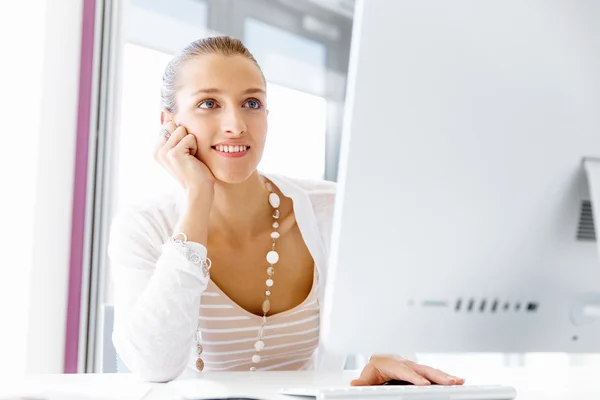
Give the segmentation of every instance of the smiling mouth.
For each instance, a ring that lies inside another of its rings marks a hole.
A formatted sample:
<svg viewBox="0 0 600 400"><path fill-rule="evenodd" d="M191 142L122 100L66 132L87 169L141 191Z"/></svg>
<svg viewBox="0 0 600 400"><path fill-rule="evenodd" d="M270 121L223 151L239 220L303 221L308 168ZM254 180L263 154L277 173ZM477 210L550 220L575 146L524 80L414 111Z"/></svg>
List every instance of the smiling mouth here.
<svg viewBox="0 0 600 400"><path fill-rule="evenodd" d="M244 153L248 151L248 150L252 147L243 145L241 146L219 145L215 145L217 146L212 146L212 149L222 153Z"/></svg>

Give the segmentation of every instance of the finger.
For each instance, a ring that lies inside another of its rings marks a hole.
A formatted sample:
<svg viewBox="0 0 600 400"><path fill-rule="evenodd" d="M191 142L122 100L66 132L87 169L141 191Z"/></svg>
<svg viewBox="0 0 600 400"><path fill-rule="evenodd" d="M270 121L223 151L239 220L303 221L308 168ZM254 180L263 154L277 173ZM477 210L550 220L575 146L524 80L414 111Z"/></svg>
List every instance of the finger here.
<svg viewBox="0 0 600 400"><path fill-rule="evenodd" d="M462 384L466 381L462 378L448 374L440 370L424 365L418 364L411 361L407 362L407 364L416 371L430 380L437 383L446 384Z"/></svg>
<svg viewBox="0 0 600 400"><path fill-rule="evenodd" d="M377 358L373 360L374 365L381 373L385 379L385 381L394 380L402 380L410 382L416 385L430 385L431 382L409 366L407 361L403 359L392 357L384 357L382 358Z"/></svg>
<svg viewBox="0 0 600 400"><path fill-rule="evenodd" d="M171 135L173 132L178 126L176 123L171 120L167 121L162 125Z"/></svg>
<svg viewBox="0 0 600 400"><path fill-rule="evenodd" d="M187 134L172 150L174 154L180 155L185 154L189 154L193 156L197 153L198 148L195 136L191 134Z"/></svg>
<svg viewBox="0 0 600 400"><path fill-rule="evenodd" d="M362 371L360 377L356 379L351 382L351 386L360 386L379 385L385 383L385 378L381 374L374 366L370 361Z"/></svg>
<svg viewBox="0 0 600 400"><path fill-rule="evenodd" d="M158 155L159 159L165 161L168 155L176 146L187 134L187 132L184 127L180 126L175 129L172 133L168 139L158 151Z"/></svg>
<svg viewBox="0 0 600 400"><path fill-rule="evenodd" d="M445 385L460 385L464 384L465 380L461 378L454 376L448 374L442 371L428 366L415 363L409 361L408 366L414 370L421 375L425 377L432 382Z"/></svg>
<svg viewBox="0 0 600 400"><path fill-rule="evenodd" d="M167 131L167 135L160 134L159 136L160 142L161 140L163 144L167 142L170 137L177 128L178 126L172 121L166 121L161 127L161 132L163 129Z"/></svg>
<svg viewBox="0 0 600 400"><path fill-rule="evenodd" d="M164 146L167 151L175 147L182 140L188 134L186 128L182 126L178 126L171 134Z"/></svg>
<svg viewBox="0 0 600 400"><path fill-rule="evenodd" d="M159 161L159 153L160 151L178 126L172 121L166 121L161 127L161 131L163 128L169 133L169 137L161 134L159 135L154 147L153 152L155 160Z"/></svg>

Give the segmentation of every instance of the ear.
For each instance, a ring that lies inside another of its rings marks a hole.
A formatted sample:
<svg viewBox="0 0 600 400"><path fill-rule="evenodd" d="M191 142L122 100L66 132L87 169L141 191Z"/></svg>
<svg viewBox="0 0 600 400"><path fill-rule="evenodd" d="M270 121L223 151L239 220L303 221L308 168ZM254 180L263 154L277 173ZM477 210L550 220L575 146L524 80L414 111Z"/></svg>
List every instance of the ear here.
<svg viewBox="0 0 600 400"><path fill-rule="evenodd" d="M166 109L162 109L161 112L160 121L161 119L161 125L163 125L167 122L170 121L174 121L174 118L172 114Z"/></svg>
<svg viewBox="0 0 600 400"><path fill-rule="evenodd" d="M266 113L267 117L269 115L269 111L267 108Z"/></svg>

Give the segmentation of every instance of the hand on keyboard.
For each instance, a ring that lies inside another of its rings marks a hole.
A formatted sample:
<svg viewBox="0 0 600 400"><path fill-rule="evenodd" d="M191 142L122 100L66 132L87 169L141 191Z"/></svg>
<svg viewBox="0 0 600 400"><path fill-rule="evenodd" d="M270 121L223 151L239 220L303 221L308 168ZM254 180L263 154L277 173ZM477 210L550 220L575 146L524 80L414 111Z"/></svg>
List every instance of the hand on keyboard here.
<svg viewBox="0 0 600 400"><path fill-rule="evenodd" d="M406 381L419 386L431 385L433 383L444 385L460 385L464 384L465 380L448 374L434 368L416 363L398 356L382 355L375 355L370 358L369 362L364 368L359 378L351 382L351 386L362 386L381 385L389 381L397 380Z"/></svg>

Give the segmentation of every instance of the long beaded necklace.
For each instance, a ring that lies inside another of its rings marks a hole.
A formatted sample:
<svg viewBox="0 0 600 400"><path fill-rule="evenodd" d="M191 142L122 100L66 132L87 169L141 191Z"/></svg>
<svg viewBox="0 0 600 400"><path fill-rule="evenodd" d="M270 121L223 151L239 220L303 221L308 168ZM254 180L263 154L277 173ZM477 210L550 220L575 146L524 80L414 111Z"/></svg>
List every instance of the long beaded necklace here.
<svg viewBox="0 0 600 400"><path fill-rule="evenodd" d="M280 198L278 194L273 192L273 188L271 184L265 177L262 178L269 193L268 198L268 202L275 211L272 215L273 221L272 226L273 230L270 235L272 241L271 250L267 253L266 258L267 263L268 263L265 296L262 306L263 315L261 319L261 324L258 330L258 335L257 340L254 344L254 353L251 358L252 364L250 371L256 371L258 366L261 361L261 357L260 352L265 348L264 337L264 332L267 321L267 315L271 307L270 299L271 293L271 289L274 284L273 277L275 273L275 265L279 260L279 255L276 250L276 241L280 238L280 233L276 230L280 227L278 220L280 216L279 205L280 207ZM201 343L201 334L198 328L196 334L197 354L196 367L199 372L203 371L204 367L204 362L201 357L203 350Z"/></svg>

